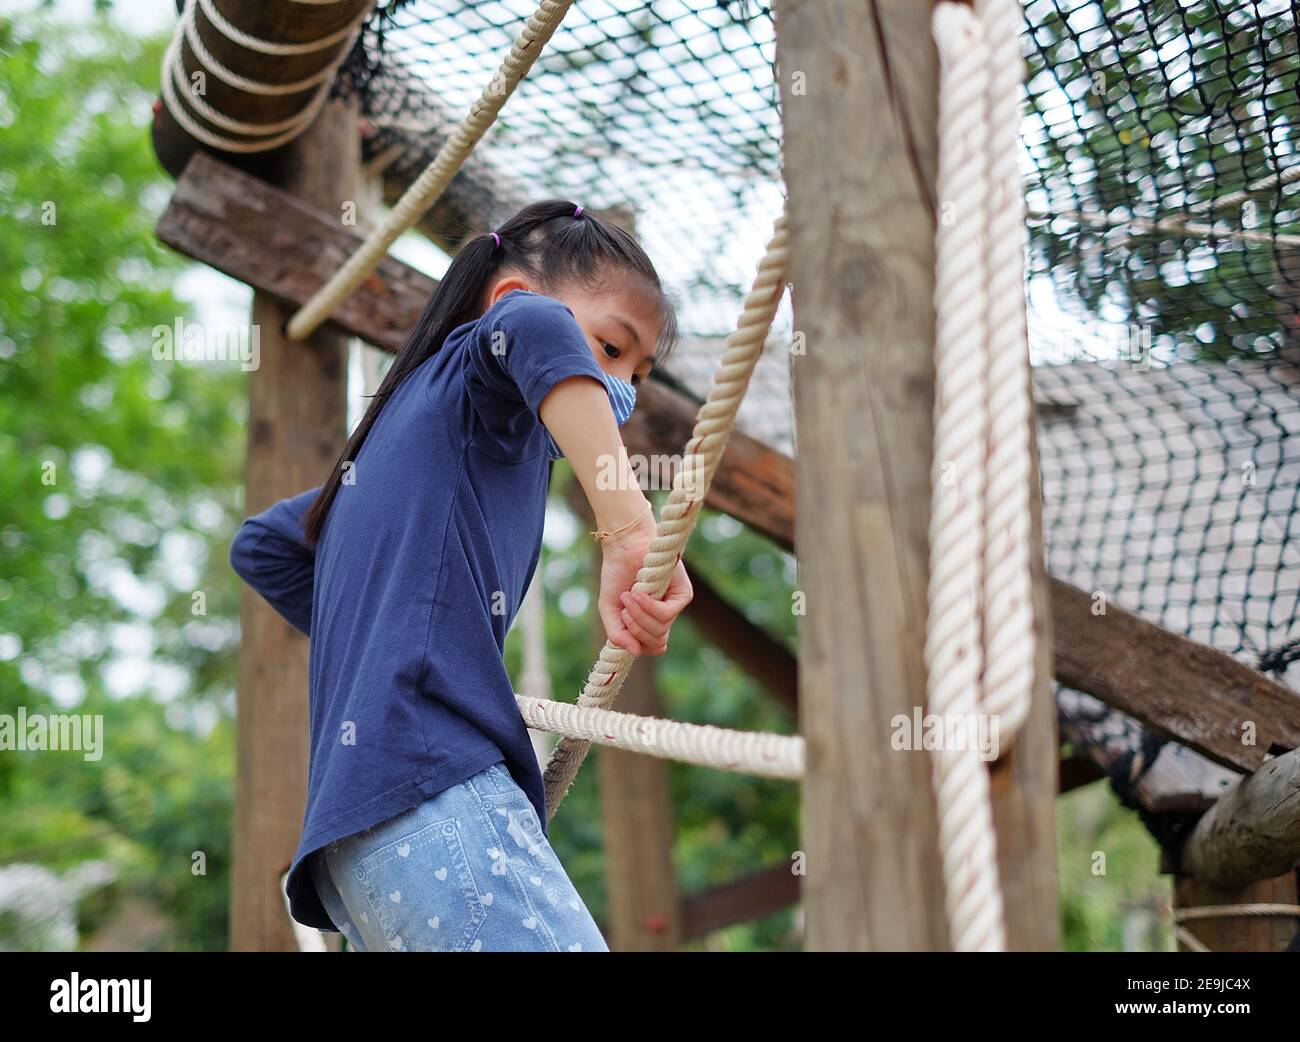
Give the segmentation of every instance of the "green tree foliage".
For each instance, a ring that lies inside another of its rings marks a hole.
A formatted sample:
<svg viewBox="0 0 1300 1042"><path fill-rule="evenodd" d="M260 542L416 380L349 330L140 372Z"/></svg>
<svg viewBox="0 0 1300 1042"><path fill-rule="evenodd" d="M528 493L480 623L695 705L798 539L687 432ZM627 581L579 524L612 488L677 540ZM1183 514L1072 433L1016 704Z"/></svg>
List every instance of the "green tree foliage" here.
<svg viewBox="0 0 1300 1042"><path fill-rule="evenodd" d="M0 480L0 712L103 714L103 757L91 762L75 752L0 752L0 860L41 862L61 872L95 858L111 864L118 882L88 895L82 907L92 928L130 896L147 902L173 923L169 946L224 947L231 749L230 722L237 589L224 555L234 521L242 453L240 405L244 381L238 367L161 362L153 358L153 329L188 313L171 288L186 264L155 241L151 230L169 191L147 141L162 42L135 38L101 21L71 25L29 17L0 24ZM207 854L207 876L191 874L194 851Z"/></svg>

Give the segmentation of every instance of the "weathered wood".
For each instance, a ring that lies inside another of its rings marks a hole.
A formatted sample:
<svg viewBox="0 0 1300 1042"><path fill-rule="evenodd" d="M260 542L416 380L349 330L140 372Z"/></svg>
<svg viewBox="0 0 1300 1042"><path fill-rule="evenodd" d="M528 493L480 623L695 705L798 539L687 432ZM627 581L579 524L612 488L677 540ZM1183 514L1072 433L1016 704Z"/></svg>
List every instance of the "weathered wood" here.
<svg viewBox="0 0 1300 1042"><path fill-rule="evenodd" d="M1300 862L1300 748L1265 762L1254 774L1239 781L1202 816L1185 843L1181 855L1180 872L1224 889L1273 878L1293 870Z"/></svg>
<svg viewBox="0 0 1300 1042"><path fill-rule="evenodd" d="M796 356L795 401L799 444L797 549L807 616L800 619L800 710L809 763L802 794L807 875L803 886L807 950L943 950L949 946L928 755L891 750L891 719L925 706L924 643L933 408L935 111L937 72L928 5L907 0L783 2L776 5L777 53L784 117L795 329L805 337L806 354Z"/></svg>
<svg viewBox="0 0 1300 1042"><path fill-rule="evenodd" d="M297 950L278 881L289 865L301 833L307 788L308 744L308 642L246 585L241 592L237 709L238 766L236 771L230 926L231 950ZM346 423L346 335L323 329L303 343L288 341L280 332L292 309L260 291L254 295L253 321L260 330L260 366L250 374L245 509L249 515L321 481L343 448ZM284 156L277 172L285 189L330 210L339 197L355 191L359 160L354 111L333 102Z"/></svg>
<svg viewBox="0 0 1300 1042"><path fill-rule="evenodd" d="M222 115L246 124L274 124L304 111L320 88L316 85L290 94L256 94L232 86L204 67L187 40L182 40L183 91L179 86L176 93L188 116L209 132L237 142L256 142L275 135L237 133L212 124L191 101L191 92ZM237 29L253 37L276 44L300 44L324 38L352 23L364 9L372 8L374 0L343 0L328 4L306 4L285 0L216 0L217 11ZM346 55L351 41L347 37L322 49L303 54L274 55L252 50L216 31L201 8L195 11L199 39L215 60L238 76L261 83L278 85L298 83L326 68L336 68ZM195 151L209 148L196 141L175 119L166 105L160 103L153 127L153 148L165 169L177 176ZM267 175L276 169L286 145L270 151L247 154L222 152L241 166ZM202 74L195 91L194 73Z"/></svg>
<svg viewBox="0 0 1300 1042"><path fill-rule="evenodd" d="M1052 579L1051 592L1056 633L1055 675L1063 684L1088 693L1144 722L1153 731L1173 738L1219 764L1245 771L1256 771L1270 750L1300 747L1300 695L1226 654L1168 631L1112 604L1105 605L1105 614L1093 614L1094 596Z"/></svg>
<svg viewBox="0 0 1300 1042"><path fill-rule="evenodd" d="M1212 952L1281 952L1296 935L1300 922L1294 917L1229 915L1183 921L1182 927ZM1227 889L1218 887L1198 879L1180 878L1175 882L1173 906L1175 910L1206 909L1218 906L1255 903L1296 905L1297 901L1297 880L1294 872L1282 876ZM1194 950L1180 941L1178 951Z"/></svg>
<svg viewBox="0 0 1300 1042"><path fill-rule="evenodd" d="M702 635L753 679L796 720L798 716L798 669L796 657L785 645L750 620L735 606L726 600L693 566L690 557L684 557L693 588L693 598L685 613Z"/></svg>
<svg viewBox="0 0 1300 1042"><path fill-rule="evenodd" d="M191 159L156 229L157 237L175 249L259 290L296 305L305 300L344 262L362 239L343 222L342 198L315 206L202 153ZM391 352L399 349L409 328L413 325L436 287L435 281L391 257L384 260L377 271L334 311L333 324Z"/></svg>
<svg viewBox="0 0 1300 1042"><path fill-rule="evenodd" d="M779 863L773 866L687 896L682 900L681 915L682 941L697 940L713 932L738 923L750 922L786 908L800 900L800 877L793 873L790 863Z"/></svg>

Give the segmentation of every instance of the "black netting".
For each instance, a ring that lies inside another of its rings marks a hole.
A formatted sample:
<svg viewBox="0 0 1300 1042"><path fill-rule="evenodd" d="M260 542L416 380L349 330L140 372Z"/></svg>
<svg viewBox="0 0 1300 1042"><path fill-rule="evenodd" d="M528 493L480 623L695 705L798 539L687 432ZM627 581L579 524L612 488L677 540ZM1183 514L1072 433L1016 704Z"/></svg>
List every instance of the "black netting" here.
<svg viewBox="0 0 1300 1042"><path fill-rule="evenodd" d="M1292 129L1300 110L1295 12L1292 3L1241 0L1025 0L1023 48L1028 65L1020 158L1027 182L1031 346L1036 360L1048 562L1053 573L1181 633L1282 672L1300 652L1295 618L1300 569L1293 543L1300 472L1296 307L1300 294L1296 193L1300 186ZM680 302L688 339L669 371L701 395L781 205L780 118L771 5L703 0L584 0L574 7L482 148L502 174L502 200L565 194L594 209L631 208L640 237ZM483 89L534 5L527 0L407 0L382 4L347 65L344 88L357 94L375 127L371 151L393 150L413 174ZM740 425L774 447L794 451L784 357L751 390Z"/></svg>

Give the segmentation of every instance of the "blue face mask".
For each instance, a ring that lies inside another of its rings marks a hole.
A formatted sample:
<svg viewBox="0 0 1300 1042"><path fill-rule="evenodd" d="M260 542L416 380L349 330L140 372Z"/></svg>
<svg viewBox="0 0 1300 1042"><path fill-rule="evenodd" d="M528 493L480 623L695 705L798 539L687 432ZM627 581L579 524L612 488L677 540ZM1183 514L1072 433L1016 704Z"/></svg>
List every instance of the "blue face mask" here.
<svg viewBox="0 0 1300 1042"><path fill-rule="evenodd" d="M636 397L636 386L610 374L602 373L617 425L621 427L627 422L634 409ZM548 454L550 459L555 460L563 458L563 452L547 430Z"/></svg>

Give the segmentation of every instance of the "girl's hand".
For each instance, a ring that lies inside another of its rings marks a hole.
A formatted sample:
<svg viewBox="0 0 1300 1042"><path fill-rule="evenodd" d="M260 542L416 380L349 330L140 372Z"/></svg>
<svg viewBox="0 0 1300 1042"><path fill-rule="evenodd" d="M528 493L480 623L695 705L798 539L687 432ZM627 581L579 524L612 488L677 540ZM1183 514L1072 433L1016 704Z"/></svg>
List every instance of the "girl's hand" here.
<svg viewBox="0 0 1300 1042"><path fill-rule="evenodd" d="M601 541L603 555L598 603L598 611L610 642L635 654L660 655L666 653L668 633L674 620L693 598L693 591L683 563L679 557L663 599L656 599L643 592L632 590L646 553L656 534L656 527L653 517L648 517L641 525Z"/></svg>

